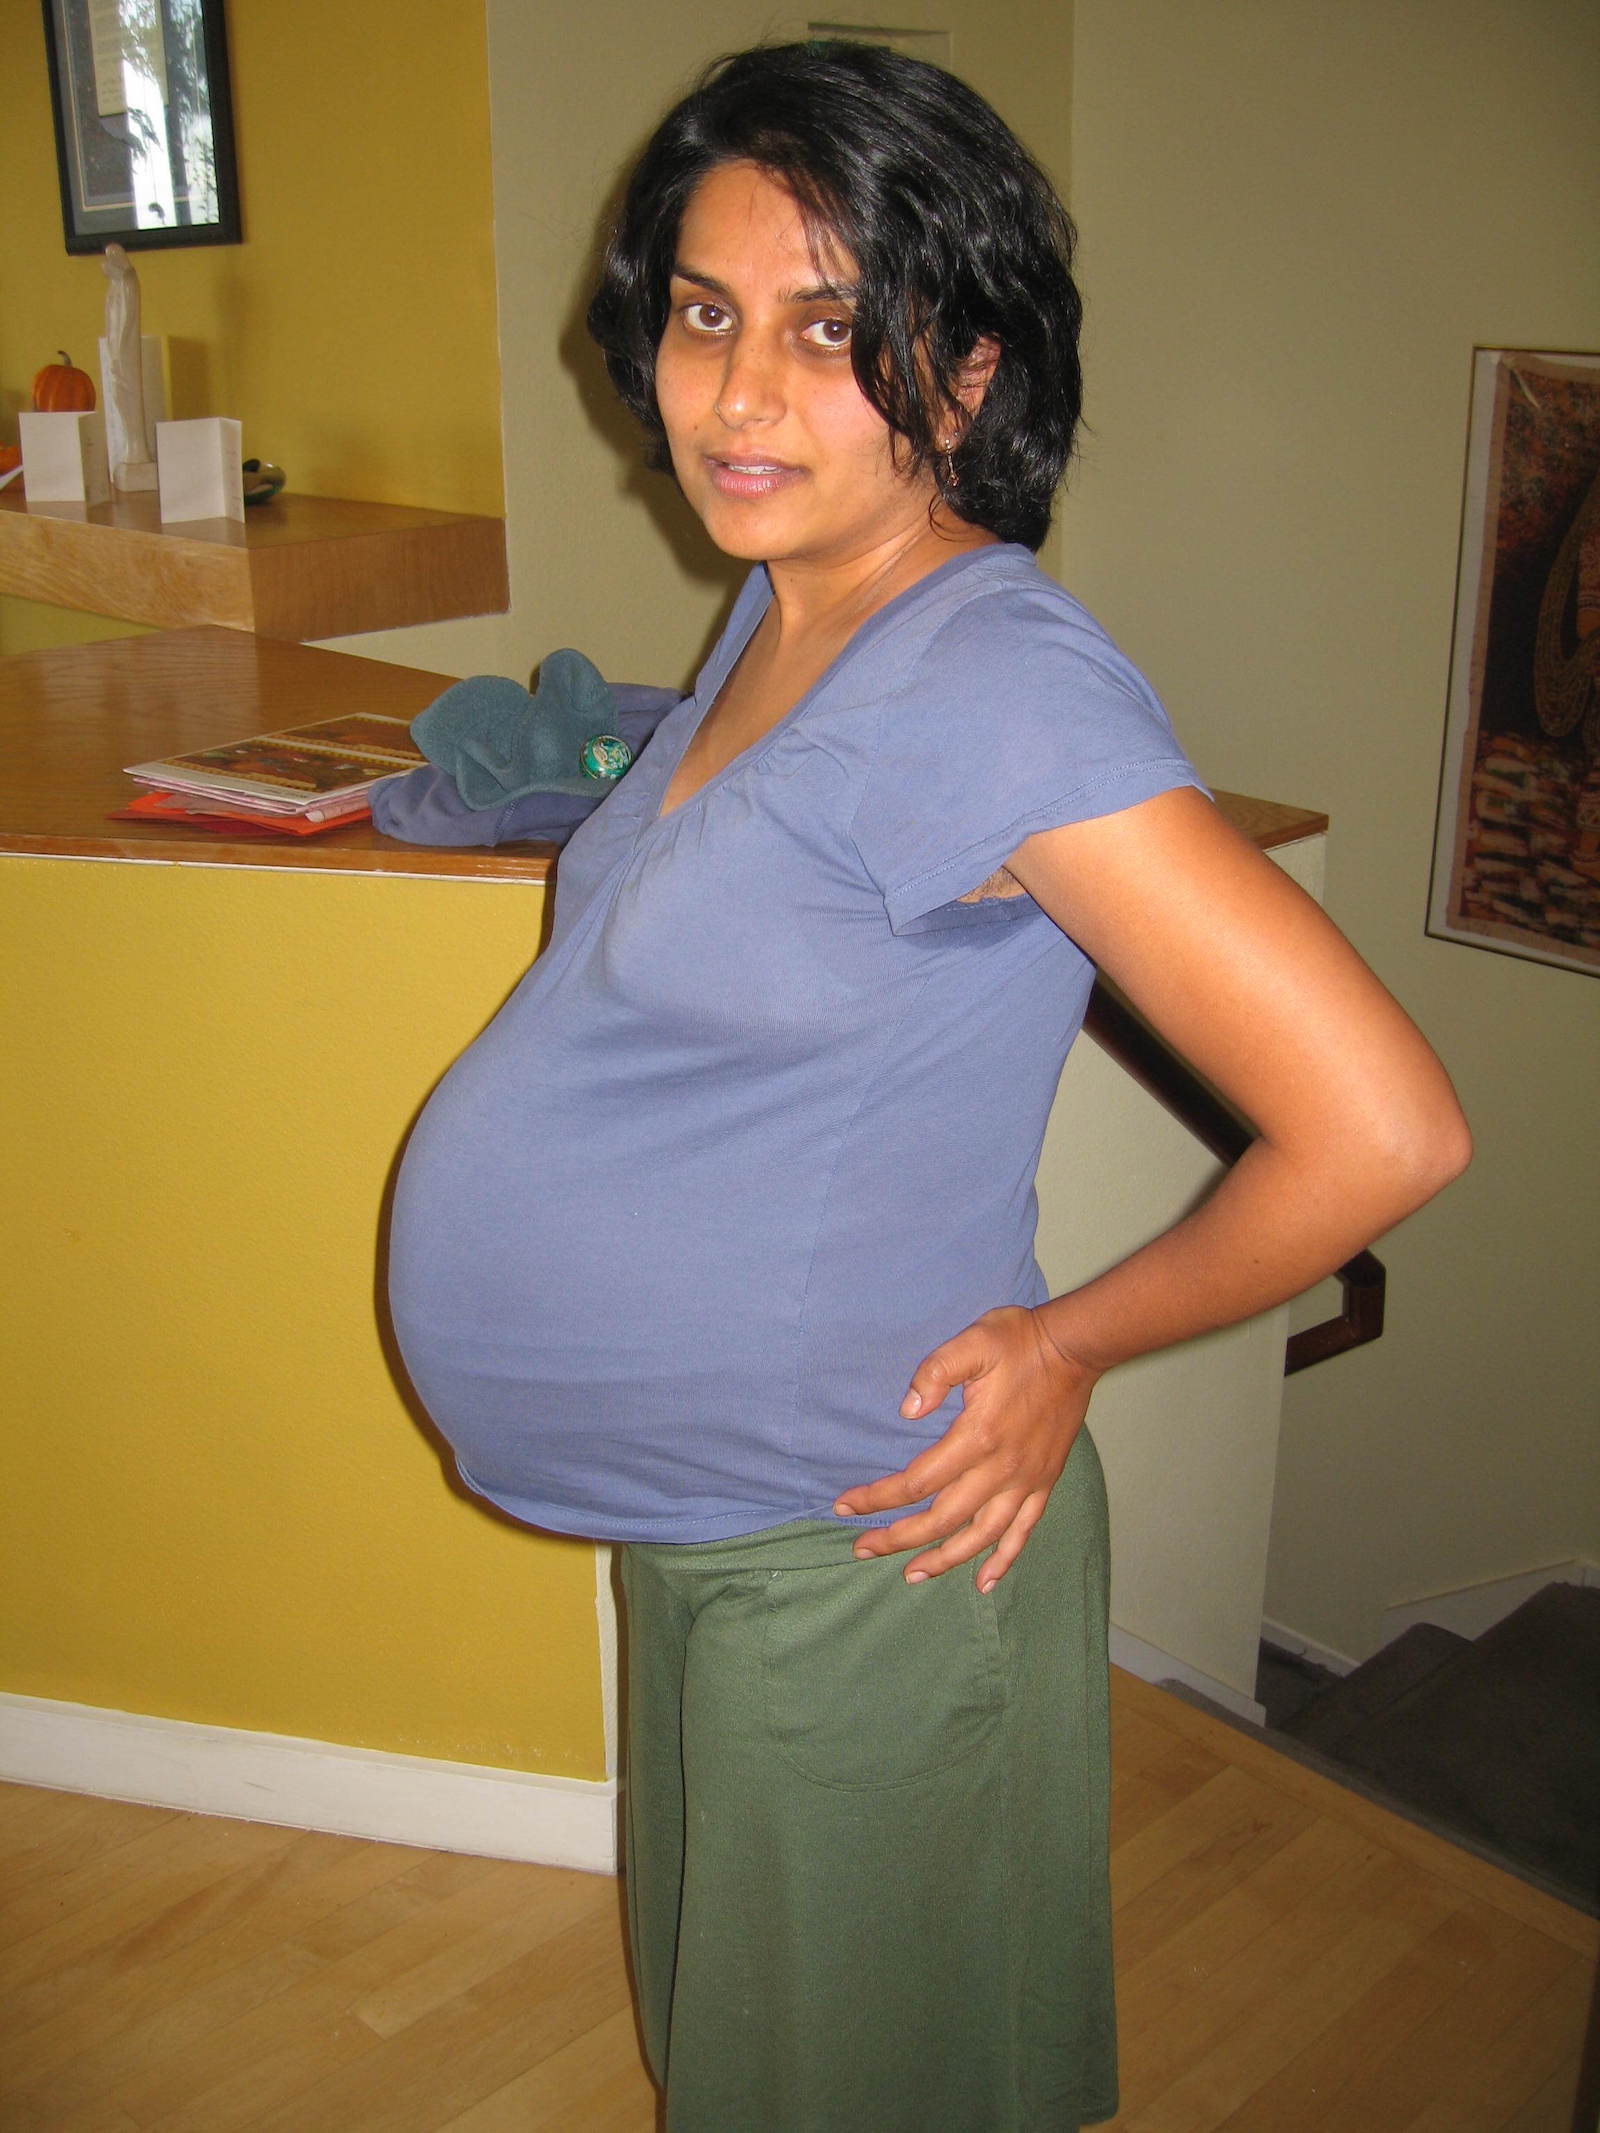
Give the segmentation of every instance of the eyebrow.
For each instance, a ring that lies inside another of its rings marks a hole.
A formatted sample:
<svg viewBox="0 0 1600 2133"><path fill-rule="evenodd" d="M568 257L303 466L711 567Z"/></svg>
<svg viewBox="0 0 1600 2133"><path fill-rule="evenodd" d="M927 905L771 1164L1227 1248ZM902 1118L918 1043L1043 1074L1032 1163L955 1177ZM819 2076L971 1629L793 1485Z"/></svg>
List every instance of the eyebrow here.
<svg viewBox="0 0 1600 2133"><path fill-rule="evenodd" d="M859 297L859 284L824 282L809 287L784 293L781 301L795 304L833 300L854 302ZM677 263L672 269L672 278L706 289L724 298L732 299L733 292L718 279L686 263Z"/></svg>

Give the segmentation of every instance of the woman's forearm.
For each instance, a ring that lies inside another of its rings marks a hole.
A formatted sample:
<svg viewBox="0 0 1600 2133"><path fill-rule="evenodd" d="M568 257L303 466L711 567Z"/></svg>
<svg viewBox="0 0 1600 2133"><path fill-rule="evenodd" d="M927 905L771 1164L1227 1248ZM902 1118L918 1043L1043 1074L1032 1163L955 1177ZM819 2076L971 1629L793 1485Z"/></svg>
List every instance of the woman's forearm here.
<svg viewBox="0 0 1600 2133"><path fill-rule="evenodd" d="M1038 1307L1036 1316L1055 1347L1097 1374L1137 1356L1249 1318L1308 1289L1433 1195L1465 1166L1470 1147L1458 1114L1451 1109L1419 1128L1402 1150L1368 1151L1361 1161L1298 1160L1265 1139L1254 1142L1200 1208L1093 1280Z"/></svg>

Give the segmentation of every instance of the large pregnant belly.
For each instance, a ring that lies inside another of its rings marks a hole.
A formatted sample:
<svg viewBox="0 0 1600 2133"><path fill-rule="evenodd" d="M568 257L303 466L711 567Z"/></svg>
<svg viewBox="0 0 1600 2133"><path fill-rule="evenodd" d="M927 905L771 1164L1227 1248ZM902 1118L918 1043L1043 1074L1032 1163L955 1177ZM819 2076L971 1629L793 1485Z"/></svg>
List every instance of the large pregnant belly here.
<svg viewBox="0 0 1600 2133"><path fill-rule="evenodd" d="M670 1518L745 1489L757 1505L770 1500L772 1462L785 1458L792 1425L797 1310L806 1268L796 1208L709 1147L623 1152L609 1135L577 1131L578 1114L524 1094L508 1114L489 1117L468 1082L463 1102L446 1083L419 1122L397 1178L389 1247L389 1304L402 1355L417 1392L470 1478L489 1493L567 1507L577 1528L584 1512Z"/></svg>
<svg viewBox="0 0 1600 2133"><path fill-rule="evenodd" d="M445 1084L418 1124L398 1177L390 1241L390 1300L396 1335L415 1388L470 1479L496 1498L546 1507L543 1522L602 1533L750 1503L756 1524L823 1509L845 1487L896 1470L947 1428L960 1402L910 1423L897 1413L910 1372L928 1349L996 1302L1038 1300L1026 1239L973 1265L925 1226L913 1235L874 1219L874 1195L844 1187L826 1155L794 1158L776 1175L761 1136L730 1115L718 1134L675 1134L665 1106L641 1113L648 1130L627 1137L576 1130L584 1108L525 1085L512 1102L493 1102L466 1076Z"/></svg>

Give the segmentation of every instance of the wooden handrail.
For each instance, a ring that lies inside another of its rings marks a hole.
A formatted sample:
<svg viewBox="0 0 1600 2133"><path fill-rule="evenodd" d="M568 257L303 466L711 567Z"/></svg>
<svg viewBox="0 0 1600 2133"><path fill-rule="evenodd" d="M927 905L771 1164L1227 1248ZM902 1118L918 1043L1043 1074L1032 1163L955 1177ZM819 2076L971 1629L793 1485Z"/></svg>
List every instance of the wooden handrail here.
<svg viewBox="0 0 1600 2133"><path fill-rule="evenodd" d="M1102 980L1093 988L1084 1025L1101 1047L1223 1163L1234 1164L1257 1136ZM1386 1277L1384 1265L1369 1251L1361 1251L1335 1272L1343 1293L1340 1315L1292 1334L1286 1343L1286 1376L1377 1339L1383 1330Z"/></svg>

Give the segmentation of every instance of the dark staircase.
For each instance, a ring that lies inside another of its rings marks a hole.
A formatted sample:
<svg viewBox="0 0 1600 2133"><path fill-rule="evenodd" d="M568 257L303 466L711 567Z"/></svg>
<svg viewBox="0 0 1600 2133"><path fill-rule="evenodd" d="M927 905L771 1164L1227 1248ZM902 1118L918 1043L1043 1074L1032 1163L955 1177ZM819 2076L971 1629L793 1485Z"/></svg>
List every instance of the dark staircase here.
<svg viewBox="0 0 1600 2133"><path fill-rule="evenodd" d="M1259 1698L1268 1706L1269 1736L1289 1752L1588 1911L1600 1916L1600 1588L1551 1584L1474 1641L1430 1624L1414 1626L1343 1679L1301 1666L1300 1696L1282 1657L1265 1648Z"/></svg>

